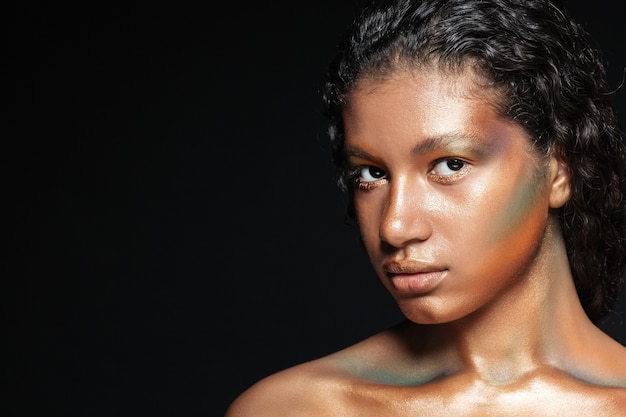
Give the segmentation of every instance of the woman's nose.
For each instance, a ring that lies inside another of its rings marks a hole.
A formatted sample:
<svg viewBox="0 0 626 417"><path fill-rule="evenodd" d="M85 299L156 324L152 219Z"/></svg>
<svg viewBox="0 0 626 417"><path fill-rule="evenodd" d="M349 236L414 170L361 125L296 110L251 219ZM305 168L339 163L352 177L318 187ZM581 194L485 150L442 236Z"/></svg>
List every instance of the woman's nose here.
<svg viewBox="0 0 626 417"><path fill-rule="evenodd" d="M427 185L417 181L412 181L405 179L399 179L392 184L383 210L379 233L381 240L394 247L401 248L412 242L427 240L432 234L432 226L428 201Z"/></svg>

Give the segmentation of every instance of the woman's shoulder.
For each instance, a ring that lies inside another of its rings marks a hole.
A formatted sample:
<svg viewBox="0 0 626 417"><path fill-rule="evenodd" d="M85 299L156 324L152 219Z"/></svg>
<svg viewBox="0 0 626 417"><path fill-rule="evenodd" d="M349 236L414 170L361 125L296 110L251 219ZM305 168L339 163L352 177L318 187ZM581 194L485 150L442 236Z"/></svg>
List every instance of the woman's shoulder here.
<svg viewBox="0 0 626 417"><path fill-rule="evenodd" d="M571 373L588 382L594 385L602 387L613 387L626 389L626 347L616 340L600 330L596 328L596 332L588 337L588 342L584 348L579 351L576 360L570 366Z"/></svg>
<svg viewBox="0 0 626 417"><path fill-rule="evenodd" d="M393 338L392 331L386 330L334 353L284 369L261 379L237 397L229 407L225 417L267 416L278 417L283 415L296 416L309 416L344 415L346 410L341 407L347 407L355 383L362 380L358 364L368 362L380 354L381 344L393 351L393 347L389 346L388 340ZM393 360L394 354L388 351L387 360Z"/></svg>
<svg viewBox="0 0 626 417"><path fill-rule="evenodd" d="M347 383L340 369L334 365L331 355L299 364L275 373L264 378L257 382L237 397L227 410L226 417L241 417L250 416L261 417L265 416L278 417L284 415L295 416L316 416L333 415L328 408L333 407L335 414L341 403L341 393L347 389Z"/></svg>

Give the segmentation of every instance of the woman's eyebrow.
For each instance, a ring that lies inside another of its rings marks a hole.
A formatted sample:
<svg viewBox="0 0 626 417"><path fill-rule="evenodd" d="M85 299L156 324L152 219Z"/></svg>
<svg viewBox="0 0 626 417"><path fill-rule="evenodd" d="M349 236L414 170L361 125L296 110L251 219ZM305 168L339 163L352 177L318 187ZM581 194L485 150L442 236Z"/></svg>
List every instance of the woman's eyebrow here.
<svg viewBox="0 0 626 417"><path fill-rule="evenodd" d="M369 160L374 160L376 159L373 155L362 149L358 147L345 145L345 152L346 156L352 157L356 157Z"/></svg>
<svg viewBox="0 0 626 417"><path fill-rule="evenodd" d="M473 149L480 149L484 148L484 143L478 137L462 132L451 132L435 136L432 136L424 140L415 146L411 151L413 155L419 155L431 151L447 147L454 146L456 141L463 145L469 145Z"/></svg>

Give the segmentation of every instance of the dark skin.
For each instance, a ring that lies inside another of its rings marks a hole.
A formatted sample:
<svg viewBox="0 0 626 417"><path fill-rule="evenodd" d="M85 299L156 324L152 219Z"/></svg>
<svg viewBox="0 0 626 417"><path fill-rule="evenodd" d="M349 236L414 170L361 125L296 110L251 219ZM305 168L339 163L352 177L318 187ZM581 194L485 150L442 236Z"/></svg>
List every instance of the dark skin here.
<svg viewBox="0 0 626 417"><path fill-rule="evenodd" d="M626 349L595 326L585 314L576 293L556 212L570 197L568 167L555 155L539 155L523 128L499 116L492 104L496 98L478 87L476 75L469 71L453 75L430 69L402 70L381 79L362 79L353 90L344 117L347 156L355 175L355 208L361 235L373 268L408 320L336 353L281 371L258 382L234 401L226 417L259 416L578 416L587 415L626 416Z"/></svg>

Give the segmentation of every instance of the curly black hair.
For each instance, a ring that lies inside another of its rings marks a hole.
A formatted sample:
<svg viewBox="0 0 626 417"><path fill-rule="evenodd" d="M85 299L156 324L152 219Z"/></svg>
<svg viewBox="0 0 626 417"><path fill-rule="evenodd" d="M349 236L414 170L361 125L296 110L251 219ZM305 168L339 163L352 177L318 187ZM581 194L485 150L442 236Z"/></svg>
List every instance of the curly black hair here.
<svg viewBox="0 0 626 417"><path fill-rule="evenodd" d="M433 66L446 71L460 71L469 65L498 93L498 109L501 115L521 125L535 141L536 149L546 152L556 152L570 169L572 196L558 213L579 298L589 318L596 322L611 310L620 294L624 279L626 251L626 150L621 129L613 108L602 56L587 32L570 17L560 2L551 0L370 0L363 3L360 11L339 42L337 54L330 64L324 80L323 102L339 184L349 197L348 214L354 219L352 184L347 180L342 114L348 95L357 82L365 77L384 76L403 66Z"/></svg>

